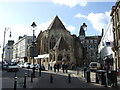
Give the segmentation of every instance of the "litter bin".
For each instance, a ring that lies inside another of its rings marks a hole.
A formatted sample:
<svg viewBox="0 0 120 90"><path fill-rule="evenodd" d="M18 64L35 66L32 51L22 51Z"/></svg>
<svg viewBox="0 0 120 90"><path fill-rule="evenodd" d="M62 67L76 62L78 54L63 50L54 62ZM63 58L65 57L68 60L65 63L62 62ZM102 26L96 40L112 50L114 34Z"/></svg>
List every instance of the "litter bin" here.
<svg viewBox="0 0 120 90"><path fill-rule="evenodd" d="M86 80L88 84L91 80L90 77L90 70L87 70L86 73L85 77L86 75Z"/></svg>
<svg viewBox="0 0 120 90"><path fill-rule="evenodd" d="M111 71L112 76L111 74L112 78L111 76L111 81L112 87L117 87L117 71Z"/></svg>
<svg viewBox="0 0 120 90"><path fill-rule="evenodd" d="M98 77L97 78L99 78L99 81L97 81L97 84L99 82L101 83L101 85L106 85L106 75L105 74L106 74L106 71L105 70L98 70L96 72L98 74ZM98 79L97 79L98 80Z"/></svg>
<svg viewBox="0 0 120 90"><path fill-rule="evenodd" d="M96 77L95 80L96 78L96 83L99 83L98 73L96 71Z"/></svg>

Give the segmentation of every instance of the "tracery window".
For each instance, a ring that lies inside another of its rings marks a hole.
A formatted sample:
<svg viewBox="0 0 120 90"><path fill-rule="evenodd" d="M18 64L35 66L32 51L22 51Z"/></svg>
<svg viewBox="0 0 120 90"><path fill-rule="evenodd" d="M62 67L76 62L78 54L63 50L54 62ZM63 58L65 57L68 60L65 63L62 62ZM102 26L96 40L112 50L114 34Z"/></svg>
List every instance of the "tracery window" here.
<svg viewBox="0 0 120 90"><path fill-rule="evenodd" d="M59 54L58 59L58 61L62 61L62 56L63 55Z"/></svg>
<svg viewBox="0 0 120 90"><path fill-rule="evenodd" d="M55 47L56 41L53 35L50 40L50 49L53 49L54 45Z"/></svg>

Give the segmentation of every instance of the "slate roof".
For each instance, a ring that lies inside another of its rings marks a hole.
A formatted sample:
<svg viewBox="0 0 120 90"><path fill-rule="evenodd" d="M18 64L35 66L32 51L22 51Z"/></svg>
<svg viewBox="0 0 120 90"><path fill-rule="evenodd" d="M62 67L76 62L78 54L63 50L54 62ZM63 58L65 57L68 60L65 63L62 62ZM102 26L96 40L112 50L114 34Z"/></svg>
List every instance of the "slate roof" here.
<svg viewBox="0 0 120 90"><path fill-rule="evenodd" d="M68 50L69 48L69 47L67 43L64 39L63 37L60 37L53 49L65 50L63 49Z"/></svg>
<svg viewBox="0 0 120 90"><path fill-rule="evenodd" d="M53 20L48 28L49 29L61 29L66 30L66 29L62 22L57 15Z"/></svg>

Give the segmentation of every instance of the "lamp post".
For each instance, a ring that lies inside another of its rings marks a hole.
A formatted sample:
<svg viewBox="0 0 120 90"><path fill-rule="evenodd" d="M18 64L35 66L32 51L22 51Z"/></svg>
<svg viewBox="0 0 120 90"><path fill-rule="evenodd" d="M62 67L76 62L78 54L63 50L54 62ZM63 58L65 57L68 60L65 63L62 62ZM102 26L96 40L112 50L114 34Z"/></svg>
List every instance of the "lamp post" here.
<svg viewBox="0 0 120 90"><path fill-rule="evenodd" d="M8 27L8 28L5 27L4 33L3 46L2 59L2 69L3 67L4 57L4 53L5 47L4 49L5 45L6 32L7 31L11 28ZM10 38L11 36L11 30L10 32Z"/></svg>
<svg viewBox="0 0 120 90"><path fill-rule="evenodd" d="M83 46L83 52L84 62L84 66L86 66L86 62L87 58L86 59L87 55L86 56L87 52L87 48L85 47L85 43L83 39L81 42ZM86 23L82 23L84 24L80 27L82 28L84 32L87 30L87 26Z"/></svg>
<svg viewBox="0 0 120 90"><path fill-rule="evenodd" d="M8 52L9 58L9 62L10 60L10 46L7 48L9 53Z"/></svg>
<svg viewBox="0 0 120 90"><path fill-rule="evenodd" d="M84 24L81 26L84 30L85 32L87 30L87 26L86 23L82 23Z"/></svg>
<svg viewBox="0 0 120 90"><path fill-rule="evenodd" d="M41 60L40 58L40 62L39 67L40 65L39 70L39 76L41 76Z"/></svg>
<svg viewBox="0 0 120 90"><path fill-rule="evenodd" d="M37 26L34 21L31 26L33 31L33 40L32 44L33 50L32 54L34 54L32 55L33 61L33 66L34 64L34 57L35 53L34 55L35 52L34 53L35 41L34 40L35 34L34 34L36 26ZM33 67L33 76L35 76L35 67Z"/></svg>

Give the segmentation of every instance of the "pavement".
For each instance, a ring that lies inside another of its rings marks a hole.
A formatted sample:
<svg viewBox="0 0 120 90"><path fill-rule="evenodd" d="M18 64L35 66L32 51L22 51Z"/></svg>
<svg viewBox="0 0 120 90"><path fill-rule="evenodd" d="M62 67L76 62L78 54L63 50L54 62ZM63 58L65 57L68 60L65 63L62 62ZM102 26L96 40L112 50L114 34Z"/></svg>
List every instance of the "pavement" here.
<svg viewBox="0 0 120 90"><path fill-rule="evenodd" d="M75 76L79 78L83 81L86 82L86 79L84 77L84 73L81 69L79 72L75 71L74 71L75 72L74 75ZM91 83L95 85L102 86L102 85L94 83L96 82L95 79L95 73L92 72L91 75ZM120 75L118 76L117 77L117 88L119 88L120 90ZM69 71L72 72L74 72L72 70ZM111 87L110 86L110 88L111 88Z"/></svg>

